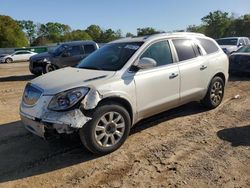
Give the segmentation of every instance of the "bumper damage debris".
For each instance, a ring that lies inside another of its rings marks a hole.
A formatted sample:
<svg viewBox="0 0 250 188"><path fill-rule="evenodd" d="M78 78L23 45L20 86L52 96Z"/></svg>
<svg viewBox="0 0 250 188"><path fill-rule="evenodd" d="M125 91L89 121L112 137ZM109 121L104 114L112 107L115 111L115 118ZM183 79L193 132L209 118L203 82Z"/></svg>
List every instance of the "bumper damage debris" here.
<svg viewBox="0 0 250 188"><path fill-rule="evenodd" d="M87 123L91 118L89 117L84 116L84 114L79 110L81 109L76 109L74 110L62 112L54 112L48 111L43 114L42 121L44 121L57 124L64 124L68 125L73 128L79 128L83 127L83 125Z"/></svg>
<svg viewBox="0 0 250 188"><path fill-rule="evenodd" d="M82 104L84 109L86 110L90 110L95 108L98 104L99 102L102 98L102 97L97 90L93 89L90 89L90 90L86 96L84 98L81 103Z"/></svg>

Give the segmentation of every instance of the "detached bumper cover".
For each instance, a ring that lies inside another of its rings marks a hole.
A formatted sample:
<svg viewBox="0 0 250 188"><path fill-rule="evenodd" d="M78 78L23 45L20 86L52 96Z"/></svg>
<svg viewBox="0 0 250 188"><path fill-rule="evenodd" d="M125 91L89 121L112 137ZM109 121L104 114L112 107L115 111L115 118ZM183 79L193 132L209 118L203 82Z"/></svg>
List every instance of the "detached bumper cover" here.
<svg viewBox="0 0 250 188"><path fill-rule="evenodd" d="M74 132L78 129L84 126L91 118L84 116L80 110L71 110L73 111L65 112L59 112L45 113L42 119L33 117L27 114L25 114L21 112L20 113L21 120L25 128L29 131L38 136L45 138L46 133L53 130L57 132L59 134L63 133L70 134Z"/></svg>
<svg viewBox="0 0 250 188"><path fill-rule="evenodd" d="M26 117L22 115L20 115L21 119L22 122L24 126L27 130L40 137L44 138L45 132L45 128L44 124L38 122L32 119Z"/></svg>

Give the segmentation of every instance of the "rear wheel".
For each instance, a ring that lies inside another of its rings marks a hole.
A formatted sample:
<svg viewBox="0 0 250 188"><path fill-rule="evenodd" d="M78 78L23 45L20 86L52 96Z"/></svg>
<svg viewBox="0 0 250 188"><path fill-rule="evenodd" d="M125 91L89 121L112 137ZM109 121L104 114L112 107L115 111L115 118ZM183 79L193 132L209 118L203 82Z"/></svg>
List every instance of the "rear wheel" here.
<svg viewBox="0 0 250 188"><path fill-rule="evenodd" d="M221 77L217 77L217 76L213 78L209 86L207 93L205 97L201 102L204 106L210 109L213 109L220 105L223 99L224 93L224 86L225 84Z"/></svg>
<svg viewBox="0 0 250 188"><path fill-rule="evenodd" d="M13 59L11 58L6 58L5 62L8 63L12 63L13 61Z"/></svg>
<svg viewBox="0 0 250 188"><path fill-rule="evenodd" d="M106 154L114 151L120 147L125 141L129 134L130 130L131 122L130 117L126 109L125 109L119 105L113 104L106 104L98 107L94 112L92 118L79 132L81 140L84 146L89 150L94 153L99 154Z"/></svg>

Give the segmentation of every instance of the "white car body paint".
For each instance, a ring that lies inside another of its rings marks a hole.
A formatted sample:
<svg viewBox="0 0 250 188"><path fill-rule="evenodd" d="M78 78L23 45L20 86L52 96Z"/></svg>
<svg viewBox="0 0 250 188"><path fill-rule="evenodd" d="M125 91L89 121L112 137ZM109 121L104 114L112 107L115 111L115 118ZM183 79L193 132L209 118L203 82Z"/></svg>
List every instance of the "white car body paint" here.
<svg viewBox="0 0 250 188"><path fill-rule="evenodd" d="M191 101L200 101L206 94L211 79L218 73L223 74L226 82L228 78L228 58L214 40L200 34L184 33L174 33L170 34L160 34L147 37L131 38L127 38L114 41L111 43L134 42L145 42L134 54L120 70L116 71L91 70L75 68L64 68L47 74L30 81L31 84L42 89L43 93L34 106L26 106L22 100L20 107L20 115L33 120L38 119L42 122L47 122L51 123L58 133L71 133L71 129L63 130L58 124L65 124L72 128L78 129L91 119L81 111L78 108L63 112L57 112L48 110L48 105L54 95L67 90L79 87L88 87L89 91L80 103L86 111L95 109L101 100L112 98L122 99L128 102L132 109L132 125L142 119ZM130 67L138 62L138 58L147 47L156 41L168 40L171 45L171 50L173 50L173 58L175 63L158 67L147 70L141 70L137 72L130 71ZM207 54L200 44L196 44L200 46L202 55L186 61L180 62L177 61L177 56L171 41L174 38L187 38L195 41L196 37L207 39L213 41L219 50L211 54ZM178 76L174 79L170 79L172 72Z"/></svg>

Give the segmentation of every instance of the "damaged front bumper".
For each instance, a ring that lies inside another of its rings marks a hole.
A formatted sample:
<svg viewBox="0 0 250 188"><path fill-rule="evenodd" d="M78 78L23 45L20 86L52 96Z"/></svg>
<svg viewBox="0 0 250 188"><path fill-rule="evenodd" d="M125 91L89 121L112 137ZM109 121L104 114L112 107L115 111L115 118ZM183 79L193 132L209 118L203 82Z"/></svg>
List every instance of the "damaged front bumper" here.
<svg viewBox="0 0 250 188"><path fill-rule="evenodd" d="M20 112L21 121L26 129L34 134L43 138L45 138L49 137L51 133L55 133L60 134L64 133L67 134L71 134L76 131L80 128L84 126L91 118L84 116L82 112L78 109L77 109L66 112L46 112L42 119L40 118L33 117L27 114Z"/></svg>
<svg viewBox="0 0 250 188"><path fill-rule="evenodd" d="M72 110L59 112L55 111L52 111L47 109L48 103L51 99L51 96L41 96L41 97L38 101L34 106L28 106L22 102L20 106L20 116L25 128L29 131L41 137L46 138L47 134L47 133L54 132L61 134L63 133L70 134L76 131L84 126L91 118L84 115L81 110L77 108Z"/></svg>

